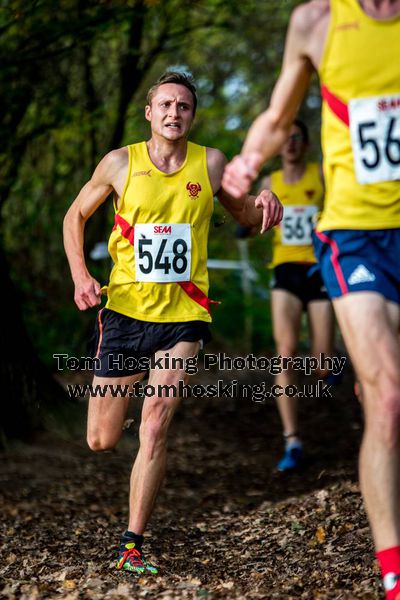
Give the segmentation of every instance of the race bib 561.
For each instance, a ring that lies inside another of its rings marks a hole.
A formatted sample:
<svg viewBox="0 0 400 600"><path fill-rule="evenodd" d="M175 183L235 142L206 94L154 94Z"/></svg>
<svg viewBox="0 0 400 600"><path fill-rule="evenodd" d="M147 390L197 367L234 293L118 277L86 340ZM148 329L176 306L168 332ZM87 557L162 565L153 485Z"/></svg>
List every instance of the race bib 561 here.
<svg viewBox="0 0 400 600"><path fill-rule="evenodd" d="M280 226L281 228L281 239L283 245L311 245L312 241L313 219L314 215L318 212L318 207L311 205L307 206L301 205L290 205L284 207L284 215Z"/></svg>

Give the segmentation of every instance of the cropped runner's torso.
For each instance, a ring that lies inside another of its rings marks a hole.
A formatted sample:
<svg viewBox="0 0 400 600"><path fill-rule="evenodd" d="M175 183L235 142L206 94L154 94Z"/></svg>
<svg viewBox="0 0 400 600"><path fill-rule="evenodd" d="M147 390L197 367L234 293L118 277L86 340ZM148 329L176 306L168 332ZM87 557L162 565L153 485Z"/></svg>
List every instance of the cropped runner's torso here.
<svg viewBox="0 0 400 600"><path fill-rule="evenodd" d="M208 303L207 247L209 224L213 208L213 194L208 174L206 148L188 142L186 159L180 168L172 173L164 173L150 161L146 141L128 146L129 158L128 175L118 208L115 212L115 224L109 240L109 251L114 263L107 292L108 296L106 307L139 320L158 322L185 322L195 320L211 321Z"/></svg>
<svg viewBox="0 0 400 600"><path fill-rule="evenodd" d="M329 26L324 53L319 70L322 88L323 103L322 118L322 141L326 194L323 213L317 230L342 229L383 229L400 227L400 16L384 21L375 20L364 13L357 0L332 0Z"/></svg>
<svg viewBox="0 0 400 600"><path fill-rule="evenodd" d="M311 235L313 224L314 215L320 212L323 204L324 191L322 183L318 163L307 163L305 172L300 180L294 183L285 183L282 169L271 173L271 190L277 195L284 207L284 216L282 222L273 229L273 252L271 266L275 267L280 264L289 262L312 263L316 262L312 246Z"/></svg>

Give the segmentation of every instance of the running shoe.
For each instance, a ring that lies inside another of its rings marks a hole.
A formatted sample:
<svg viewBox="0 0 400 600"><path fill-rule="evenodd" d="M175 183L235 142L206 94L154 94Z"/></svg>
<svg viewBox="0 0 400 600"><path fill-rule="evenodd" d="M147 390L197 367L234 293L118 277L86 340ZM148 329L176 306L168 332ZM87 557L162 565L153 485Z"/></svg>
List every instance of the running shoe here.
<svg viewBox="0 0 400 600"><path fill-rule="evenodd" d="M139 574L142 574L146 571L152 574L158 574L158 569L144 558L142 551L135 547L135 542L129 542L121 545L116 567L119 570L125 570Z"/></svg>
<svg viewBox="0 0 400 600"><path fill-rule="evenodd" d="M281 472L285 472L294 470L298 468L302 465L303 457L303 449L301 441L294 441L292 442L287 442L283 456L277 465L277 470Z"/></svg>

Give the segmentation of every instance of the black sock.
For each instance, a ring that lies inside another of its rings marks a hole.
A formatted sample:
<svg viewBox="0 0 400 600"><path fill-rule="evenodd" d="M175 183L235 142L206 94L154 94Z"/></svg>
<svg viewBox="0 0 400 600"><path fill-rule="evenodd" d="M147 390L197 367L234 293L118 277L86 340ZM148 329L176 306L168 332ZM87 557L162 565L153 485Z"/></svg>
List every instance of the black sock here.
<svg viewBox="0 0 400 600"><path fill-rule="evenodd" d="M133 542L135 543L135 548L137 548L140 552L144 539L143 535L139 535L134 533L134 532L126 530L121 537L120 545L124 547L126 543Z"/></svg>

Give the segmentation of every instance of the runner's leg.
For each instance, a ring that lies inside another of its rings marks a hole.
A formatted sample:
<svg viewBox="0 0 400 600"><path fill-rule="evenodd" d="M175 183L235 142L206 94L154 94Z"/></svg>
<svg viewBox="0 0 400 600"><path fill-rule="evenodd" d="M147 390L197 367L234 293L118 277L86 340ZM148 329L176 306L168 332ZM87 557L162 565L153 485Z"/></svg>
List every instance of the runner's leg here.
<svg viewBox="0 0 400 600"><path fill-rule="evenodd" d="M398 517L398 506L400 486L400 347L398 335L399 319L399 306L387 301L381 294L370 292L353 293L334 300L334 307L345 342L362 387L365 426L360 455L360 483L377 551L400 545L400 525Z"/></svg>
<svg viewBox="0 0 400 600"><path fill-rule="evenodd" d="M296 355L300 332L302 309L302 302L293 294L285 290L279 289L273 289L271 295L271 306L272 312L273 332L276 348L276 354L285 357L292 357ZM288 436L297 432L297 397L290 398L285 395L283 395L277 399L277 404L281 419L284 435ZM276 376L276 383L284 387L288 385L297 383L297 379L292 369L289 368ZM296 439L296 436L292 436L290 440Z"/></svg>
<svg viewBox="0 0 400 600"><path fill-rule="evenodd" d="M317 300L308 303L308 317L310 334L311 348L310 355L319 358L321 354L329 357L333 356L334 324L334 311L330 300ZM329 370L319 370L316 375L323 378L330 375Z"/></svg>
<svg viewBox="0 0 400 600"><path fill-rule="evenodd" d="M90 448L95 451L102 451L112 449L116 446L122 434L125 419L129 401L129 396L125 397L114 397L109 391L105 397L98 396L89 399L87 430L87 442ZM130 386L143 378L144 374L140 373L134 375L115 378L94 376L92 386L94 389L98 386L104 389L104 386Z"/></svg>
<svg viewBox="0 0 400 600"><path fill-rule="evenodd" d="M165 474L167 449L167 439L168 429L174 413L181 398L173 397L168 398L166 392L156 396L144 398L140 431L140 447L132 471L130 489L130 506L129 529L137 534L142 534L151 515L156 498ZM186 381L188 377L182 369L170 370L153 369L150 373L149 384L155 387L156 391L158 385L171 385L178 386L179 380ZM178 342L175 346L168 350L169 358L178 357L185 359L198 354L200 342ZM166 351L160 351L155 354L156 359L165 355Z"/></svg>

